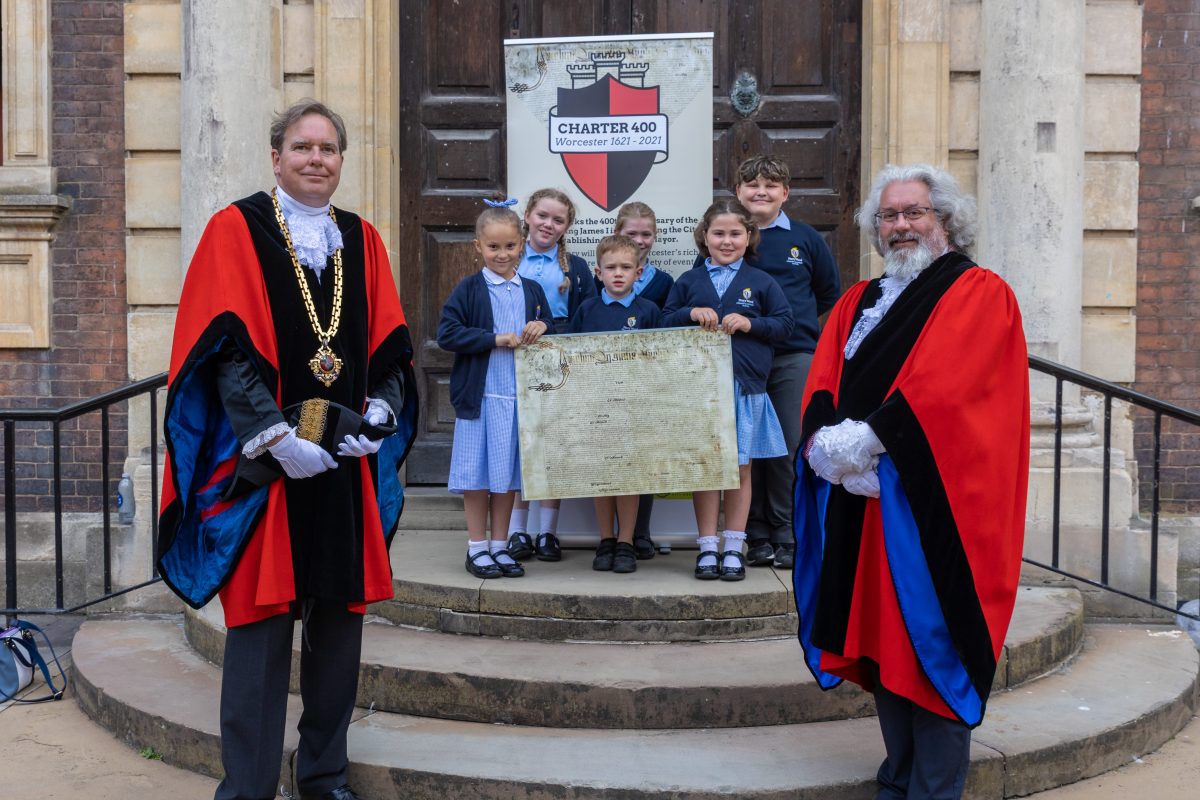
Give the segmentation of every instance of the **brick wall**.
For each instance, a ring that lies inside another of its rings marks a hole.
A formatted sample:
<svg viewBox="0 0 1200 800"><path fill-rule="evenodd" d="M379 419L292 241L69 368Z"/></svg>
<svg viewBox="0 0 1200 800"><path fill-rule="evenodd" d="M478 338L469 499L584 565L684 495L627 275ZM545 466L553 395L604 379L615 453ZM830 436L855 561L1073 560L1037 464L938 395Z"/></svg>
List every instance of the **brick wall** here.
<svg viewBox="0 0 1200 800"><path fill-rule="evenodd" d="M1200 73L1200 0L1145 0L1143 24L1142 121L1141 125L1136 389L1192 410L1200 409L1200 252L1200 214L1190 206L1200 191ZM1164 422L1161 496L1166 510L1200 515L1200 428ZM1152 421L1140 418L1137 428L1144 508L1148 508Z"/></svg>
<svg viewBox="0 0 1200 800"><path fill-rule="evenodd" d="M0 350L0 405L17 408L62 406L120 386L127 382L124 194L123 3L79 0L55 0L51 4L52 162L57 171L57 193L70 196L74 203L56 229L51 251L51 347L47 350ZM120 406L111 417L112 485L106 490L101 485L99 413L62 428L64 510L97 510L101 498L112 493L124 458L125 412ZM17 493L21 510L52 510L51 432L48 425L18 425Z"/></svg>

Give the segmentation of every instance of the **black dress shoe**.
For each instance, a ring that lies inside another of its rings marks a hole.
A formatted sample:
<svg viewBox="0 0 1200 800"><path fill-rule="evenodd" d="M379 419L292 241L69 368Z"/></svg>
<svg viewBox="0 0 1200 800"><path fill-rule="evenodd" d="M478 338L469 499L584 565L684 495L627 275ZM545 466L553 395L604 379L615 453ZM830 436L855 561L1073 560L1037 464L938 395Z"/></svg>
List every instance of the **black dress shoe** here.
<svg viewBox="0 0 1200 800"><path fill-rule="evenodd" d="M654 557L656 550L656 546L652 539L648 536L635 536L633 543L637 560L646 560Z"/></svg>
<svg viewBox="0 0 1200 800"><path fill-rule="evenodd" d="M637 571L637 554L633 544L618 541L613 559L613 565L612 570L616 573L631 573Z"/></svg>
<svg viewBox="0 0 1200 800"><path fill-rule="evenodd" d="M694 574L697 579L704 580L715 580L720 577L719 554L715 551L702 551L698 556ZM714 564L706 566L701 566L700 561L707 556L712 556L715 560Z"/></svg>
<svg viewBox="0 0 1200 800"><path fill-rule="evenodd" d="M496 557L507 552L511 560L513 557L511 552L504 551L493 554L493 558L503 577L521 577L525 575L525 570L523 566L514 560L508 564Z"/></svg>
<svg viewBox="0 0 1200 800"><path fill-rule="evenodd" d="M745 560L740 550L726 550L721 556L720 579L726 581L741 581L746 577ZM724 565L725 561L729 557L737 557L738 565L730 567Z"/></svg>
<svg viewBox="0 0 1200 800"><path fill-rule="evenodd" d="M358 795L347 784L320 795L301 794L301 800L362 800L362 798Z"/></svg>
<svg viewBox="0 0 1200 800"><path fill-rule="evenodd" d="M616 546L616 538L604 538L600 542L597 548L592 564L592 569L596 571L610 571L613 569Z"/></svg>
<svg viewBox="0 0 1200 800"><path fill-rule="evenodd" d="M795 548L795 543L784 543L777 546L774 563L774 566L779 569L792 569L794 564Z"/></svg>
<svg viewBox="0 0 1200 800"><path fill-rule="evenodd" d="M519 561L526 560L532 557L534 552L532 539L527 532L514 532L509 538L507 544L507 548L512 558Z"/></svg>
<svg viewBox="0 0 1200 800"><path fill-rule="evenodd" d="M503 573L498 565L494 561L489 564L477 564L477 560L483 557L491 558L490 554L486 549L477 553L473 556L468 553L465 566L467 571L477 578L496 578L501 577Z"/></svg>
<svg viewBox="0 0 1200 800"><path fill-rule="evenodd" d="M744 559L747 564L751 566L769 566L773 564L775 556L775 548L769 540L763 539L761 540L754 540L748 543L748 550Z"/></svg>
<svg viewBox="0 0 1200 800"><path fill-rule="evenodd" d="M535 555L537 559L541 561L556 562L561 560L562 554L560 543L556 536L552 533L540 533L535 540Z"/></svg>

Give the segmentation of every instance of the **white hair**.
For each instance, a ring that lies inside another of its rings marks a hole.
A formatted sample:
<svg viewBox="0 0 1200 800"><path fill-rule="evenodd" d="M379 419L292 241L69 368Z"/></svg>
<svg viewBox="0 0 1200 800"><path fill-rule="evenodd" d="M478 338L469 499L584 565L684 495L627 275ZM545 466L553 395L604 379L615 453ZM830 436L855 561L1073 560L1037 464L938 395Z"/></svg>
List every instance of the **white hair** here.
<svg viewBox="0 0 1200 800"><path fill-rule="evenodd" d="M879 209L882 192L890 183L899 182L920 181L929 188L931 204L945 228L950 247L967 255L975 241L978 230L977 206L974 197L963 192L952 175L942 169L926 164L887 165L877 175L863 205L855 214L855 220L881 255L884 251L880 239L878 221L875 216Z"/></svg>

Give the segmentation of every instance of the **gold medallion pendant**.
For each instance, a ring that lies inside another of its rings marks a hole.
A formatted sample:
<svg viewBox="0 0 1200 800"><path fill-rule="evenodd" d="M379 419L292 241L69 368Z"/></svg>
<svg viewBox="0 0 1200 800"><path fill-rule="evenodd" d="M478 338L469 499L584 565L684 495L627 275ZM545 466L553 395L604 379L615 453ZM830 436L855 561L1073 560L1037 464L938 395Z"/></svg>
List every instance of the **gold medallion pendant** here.
<svg viewBox="0 0 1200 800"><path fill-rule="evenodd" d="M327 342L323 342L308 363L314 377L328 388L340 376L343 365L342 361L329 347Z"/></svg>
<svg viewBox="0 0 1200 800"><path fill-rule="evenodd" d="M340 248L333 253L334 291L329 328L322 328L303 270L297 258L291 239L289 230L274 190L271 195L277 223L285 241L297 279L302 299L310 325L320 345L308 364L315 379L328 388L341 374L344 362L329 348L329 343L337 333L340 323L343 293L343 273L342 252ZM329 209L329 217L337 222L332 205Z"/></svg>

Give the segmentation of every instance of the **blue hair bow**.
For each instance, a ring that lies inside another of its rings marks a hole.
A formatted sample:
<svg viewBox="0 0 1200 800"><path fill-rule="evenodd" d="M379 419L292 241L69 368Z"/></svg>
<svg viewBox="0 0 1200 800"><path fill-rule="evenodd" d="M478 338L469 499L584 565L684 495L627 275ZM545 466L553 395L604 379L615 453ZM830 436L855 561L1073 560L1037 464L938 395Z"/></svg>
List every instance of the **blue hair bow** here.
<svg viewBox="0 0 1200 800"><path fill-rule="evenodd" d="M518 201L516 198L510 198L506 200L500 201L484 198L483 202L489 206L497 208L504 207L510 207L516 205Z"/></svg>

